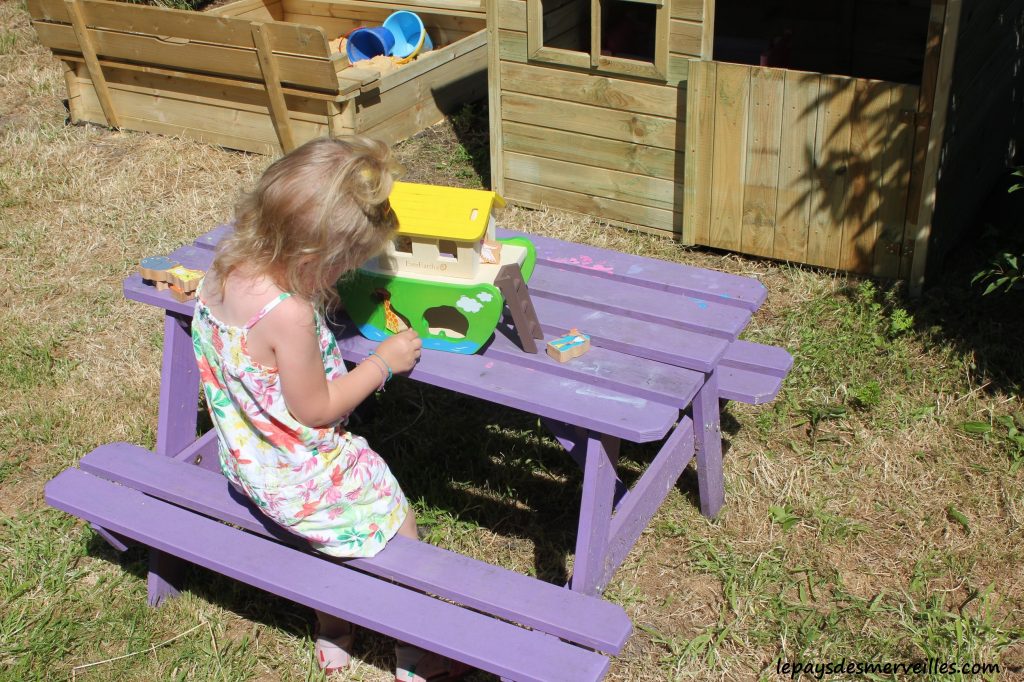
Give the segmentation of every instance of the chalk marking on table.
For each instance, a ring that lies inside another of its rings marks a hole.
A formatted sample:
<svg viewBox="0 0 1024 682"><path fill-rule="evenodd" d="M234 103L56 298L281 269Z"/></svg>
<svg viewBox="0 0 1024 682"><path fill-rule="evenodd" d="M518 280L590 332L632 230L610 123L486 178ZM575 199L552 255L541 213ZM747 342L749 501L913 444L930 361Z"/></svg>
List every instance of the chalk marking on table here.
<svg viewBox="0 0 1024 682"><path fill-rule="evenodd" d="M639 407L644 407L647 402L645 399L624 396L610 395L600 391L591 387L581 387L576 389L575 394L584 396L595 397L625 403Z"/></svg>

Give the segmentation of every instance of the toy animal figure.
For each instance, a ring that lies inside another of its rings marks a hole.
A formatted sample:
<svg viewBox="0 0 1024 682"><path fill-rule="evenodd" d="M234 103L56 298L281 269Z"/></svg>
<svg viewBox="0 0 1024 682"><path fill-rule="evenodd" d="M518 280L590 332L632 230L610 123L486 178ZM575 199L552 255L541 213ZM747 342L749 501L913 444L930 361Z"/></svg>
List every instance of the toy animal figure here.
<svg viewBox="0 0 1024 682"><path fill-rule="evenodd" d="M186 268L180 264L173 261L165 256L152 256L143 259L140 263L139 272L145 282L151 283L159 290L170 290L176 300L183 302L193 298L201 280L205 275L204 271Z"/></svg>
<svg viewBox="0 0 1024 682"><path fill-rule="evenodd" d="M590 336L582 333L577 328L572 328L567 334L554 339L547 344L546 351L549 356L555 359L559 362L565 362L573 358L581 356L590 349Z"/></svg>
<svg viewBox="0 0 1024 682"><path fill-rule="evenodd" d="M407 324L396 314L391 305L391 294L385 289L377 289L375 292L376 296L382 301L385 319L385 328L392 333L399 333L409 328Z"/></svg>

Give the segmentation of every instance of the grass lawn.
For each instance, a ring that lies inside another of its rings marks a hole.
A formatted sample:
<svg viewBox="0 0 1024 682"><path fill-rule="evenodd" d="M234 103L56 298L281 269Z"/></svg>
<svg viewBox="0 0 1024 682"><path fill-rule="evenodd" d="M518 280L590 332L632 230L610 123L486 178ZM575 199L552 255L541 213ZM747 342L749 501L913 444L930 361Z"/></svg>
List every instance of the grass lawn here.
<svg viewBox="0 0 1024 682"><path fill-rule="evenodd" d="M796 362L777 400L766 406L729 405L724 414L726 504L719 518L709 522L697 512L694 470L685 473L605 593L633 619L636 633L612 666L610 680L776 680L776 661L1000 663L1003 672L943 679L1024 679L1024 426L1021 294L984 298L969 286L973 250L959 251L946 276L917 301L905 301L899 285L698 249L559 212L510 208L503 222L523 230L759 278L771 292L745 337L789 348ZM161 316L155 309L123 300L120 283L144 256L168 252L229 217L236 193L251 185L270 159L157 136L65 125L64 84L57 62L37 42L22 2L0 1L0 635L0 680L320 680L313 658L310 611L200 569L191 572L184 596L156 610L145 607L145 552L135 549L119 556L80 521L43 504L42 484L99 444L120 440L153 446L161 351ZM430 542L558 583L570 572L581 475L532 417L398 380L360 430L388 460L415 505ZM398 147L412 180L482 186L487 117L482 103ZM391 641L366 633L357 642L355 669L337 679L390 680L393 661ZM636 447L623 450L624 478L639 476L654 450ZM866 679L908 679L900 674L877 674Z"/></svg>

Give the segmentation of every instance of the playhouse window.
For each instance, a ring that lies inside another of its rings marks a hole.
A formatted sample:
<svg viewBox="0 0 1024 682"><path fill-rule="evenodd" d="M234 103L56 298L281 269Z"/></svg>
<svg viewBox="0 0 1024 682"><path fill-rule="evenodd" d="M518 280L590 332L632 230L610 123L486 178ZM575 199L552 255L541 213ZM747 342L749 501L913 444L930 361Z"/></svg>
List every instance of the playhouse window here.
<svg viewBox="0 0 1024 682"><path fill-rule="evenodd" d="M668 54L668 29L670 0L528 0L528 51L530 60L551 62L567 66L628 74L633 76L666 79Z"/></svg>
<svg viewBox="0 0 1024 682"><path fill-rule="evenodd" d="M406 236L396 236L393 241L394 250L399 253L408 254L412 254L412 241L410 237Z"/></svg>
<svg viewBox="0 0 1024 682"><path fill-rule="evenodd" d="M454 240L438 240L439 257L446 257L452 259L457 259L457 246Z"/></svg>
<svg viewBox="0 0 1024 682"><path fill-rule="evenodd" d="M716 61L750 64L915 84L921 81L931 0L837 0L826 2L819 0L716 0L713 53Z"/></svg>

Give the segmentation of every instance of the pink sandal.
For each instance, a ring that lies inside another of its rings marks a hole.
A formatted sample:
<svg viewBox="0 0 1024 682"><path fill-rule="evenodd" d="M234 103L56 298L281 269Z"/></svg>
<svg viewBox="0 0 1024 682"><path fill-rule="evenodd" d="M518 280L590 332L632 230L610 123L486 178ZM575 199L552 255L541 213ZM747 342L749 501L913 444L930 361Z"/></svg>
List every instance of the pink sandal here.
<svg viewBox="0 0 1024 682"><path fill-rule="evenodd" d="M396 644L396 651L397 659L395 677L396 682L442 682L450 680L457 680L473 669L468 665L412 645L402 644Z"/></svg>
<svg viewBox="0 0 1024 682"><path fill-rule="evenodd" d="M318 665L323 672L328 675L346 668L350 665L351 659L350 651L354 641L354 627L350 623L349 632L333 638L321 637L319 633L320 628L318 622L314 630L315 648L315 653Z"/></svg>

